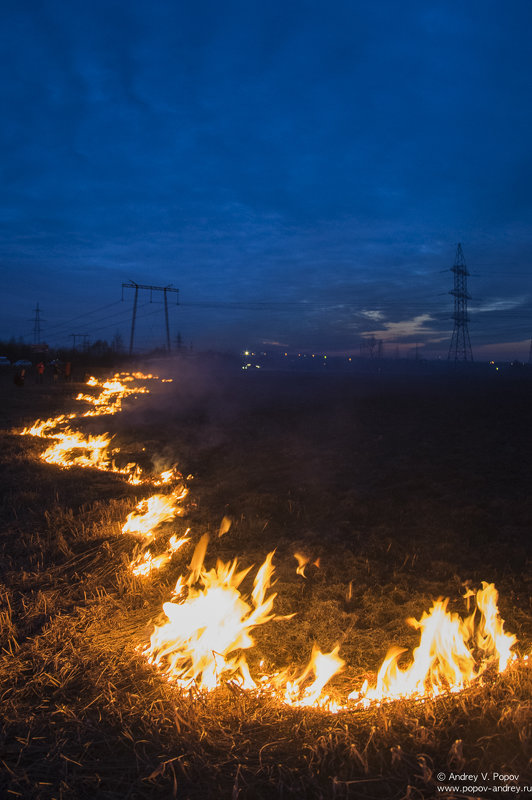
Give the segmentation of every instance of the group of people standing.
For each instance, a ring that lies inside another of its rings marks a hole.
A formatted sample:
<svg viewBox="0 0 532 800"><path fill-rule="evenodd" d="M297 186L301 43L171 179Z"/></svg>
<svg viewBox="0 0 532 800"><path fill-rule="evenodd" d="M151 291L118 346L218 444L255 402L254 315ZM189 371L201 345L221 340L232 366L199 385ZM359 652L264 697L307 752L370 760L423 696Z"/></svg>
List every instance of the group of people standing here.
<svg viewBox="0 0 532 800"><path fill-rule="evenodd" d="M36 364L34 368L36 375L36 383L41 384L52 381L55 384L61 380L67 382L72 381L72 365L70 361L62 362L55 360L46 365L42 360ZM18 386L24 386L27 373L27 367L22 367L16 370L14 377L14 383ZM46 380L48 375L51 380Z"/></svg>

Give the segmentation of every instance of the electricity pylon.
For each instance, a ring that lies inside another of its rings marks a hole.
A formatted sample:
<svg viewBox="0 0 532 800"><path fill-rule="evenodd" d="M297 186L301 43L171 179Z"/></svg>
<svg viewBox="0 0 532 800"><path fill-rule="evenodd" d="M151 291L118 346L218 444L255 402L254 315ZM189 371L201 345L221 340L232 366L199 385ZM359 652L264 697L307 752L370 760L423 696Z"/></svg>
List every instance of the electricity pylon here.
<svg viewBox="0 0 532 800"><path fill-rule="evenodd" d="M35 315L33 321L34 322L33 333L34 345L40 344L41 340L41 321L39 303L37 303L34 312Z"/></svg>
<svg viewBox="0 0 532 800"><path fill-rule="evenodd" d="M164 295L164 305L167 345L168 353L171 349L169 324L168 309L168 305L167 292L176 293L176 303L179 304L179 289L174 288L170 285L165 287L146 285L140 285L130 279L130 283L122 283L122 290L125 288L134 288L135 290L133 309L129 351L129 355L132 355L133 351L134 337L138 296L139 290L150 290L150 303L153 291L162 291Z"/></svg>
<svg viewBox="0 0 532 800"><path fill-rule="evenodd" d="M471 297L467 289L467 277L469 273L467 269L461 243L458 243L454 264L450 271L454 272L454 289L450 292L454 297L454 326L448 354L448 360L461 361L473 361L468 324L469 319L467 305L468 301Z"/></svg>

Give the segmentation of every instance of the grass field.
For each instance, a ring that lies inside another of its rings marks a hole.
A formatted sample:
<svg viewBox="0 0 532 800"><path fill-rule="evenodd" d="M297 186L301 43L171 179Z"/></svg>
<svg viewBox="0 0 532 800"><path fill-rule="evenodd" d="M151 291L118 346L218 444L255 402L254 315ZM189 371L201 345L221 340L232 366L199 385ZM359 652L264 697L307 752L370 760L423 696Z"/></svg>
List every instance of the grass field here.
<svg viewBox="0 0 532 800"><path fill-rule="evenodd" d="M338 643L347 667L331 681L331 693L341 699L367 678L373 680L390 644L414 649L419 636L404 620L420 617L437 597L450 597L450 609L463 612L465 589L494 581L506 629L518 637L517 653L530 653L532 638L530 554L532 461L532 381L521 376L504 378L429 377L410 380L287 373L229 374L206 364L180 362L163 368L175 378L141 399L126 401L123 414L85 421L84 429L93 433L112 432L127 458L159 467L176 463L184 476L191 475L185 514L168 524L179 536L190 527L191 542L150 580L134 577L128 567L136 541L120 532L126 516L149 491L126 483L120 475L78 468L64 469L39 461L45 442L15 432L36 419L71 410L81 385L15 385L1 375L0 673L0 795L35 799L68 798L367 798L477 797L444 787L438 773L502 773L519 775L512 785L532 784L532 681L528 664L517 661L500 676L491 672L460 694L421 701L402 701L334 714L314 709L294 708L228 684L209 694L177 691L139 652L202 534L211 534L206 563L238 557L241 567L258 566L274 548L276 613L295 617L257 627L248 660L253 671L262 660L273 670L306 665L314 644L328 652ZM304 578L296 573L295 551L314 561ZM230 530L221 538L217 534L224 516L232 520Z"/></svg>

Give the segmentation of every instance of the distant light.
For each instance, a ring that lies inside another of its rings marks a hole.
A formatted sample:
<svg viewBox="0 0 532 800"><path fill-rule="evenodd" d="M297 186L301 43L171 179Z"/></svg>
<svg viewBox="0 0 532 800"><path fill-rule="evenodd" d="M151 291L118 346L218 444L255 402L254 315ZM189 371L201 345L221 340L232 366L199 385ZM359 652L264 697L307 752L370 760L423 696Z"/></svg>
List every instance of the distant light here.
<svg viewBox="0 0 532 800"><path fill-rule="evenodd" d="M250 354L248 350L244 351L244 355L246 356L250 356L248 355Z"/></svg>
<svg viewBox="0 0 532 800"><path fill-rule="evenodd" d="M349 360L350 363L352 360L352 359L350 356L348 360Z"/></svg>
<svg viewBox="0 0 532 800"><path fill-rule="evenodd" d="M312 354L312 358L315 358L315 354Z"/></svg>
<svg viewBox="0 0 532 800"><path fill-rule="evenodd" d="M496 371L497 371L500 369L497 367L495 367Z"/></svg>
<svg viewBox="0 0 532 800"><path fill-rule="evenodd" d="M288 355L285 351L284 355L287 356Z"/></svg>
<svg viewBox="0 0 532 800"><path fill-rule="evenodd" d="M324 359L327 359L327 355L324 355Z"/></svg>

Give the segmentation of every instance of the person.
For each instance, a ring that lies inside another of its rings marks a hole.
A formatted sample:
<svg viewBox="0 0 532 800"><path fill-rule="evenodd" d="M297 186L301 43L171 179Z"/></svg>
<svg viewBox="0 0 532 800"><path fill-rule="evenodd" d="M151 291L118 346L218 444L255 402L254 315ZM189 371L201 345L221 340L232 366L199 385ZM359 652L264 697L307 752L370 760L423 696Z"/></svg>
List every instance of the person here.
<svg viewBox="0 0 532 800"><path fill-rule="evenodd" d="M59 375L60 372L58 364L57 361L53 362L53 380L54 384L57 382Z"/></svg>
<svg viewBox="0 0 532 800"><path fill-rule="evenodd" d="M20 386L24 386L25 380L25 368L22 368L16 372L14 376L14 381L15 385Z"/></svg>
<svg viewBox="0 0 532 800"><path fill-rule="evenodd" d="M37 373L37 383L42 384L44 378L45 366L43 361L41 361L36 365Z"/></svg>
<svg viewBox="0 0 532 800"><path fill-rule="evenodd" d="M67 361L64 368L64 376L65 382L70 382L71 380L71 376L72 366L70 361Z"/></svg>

